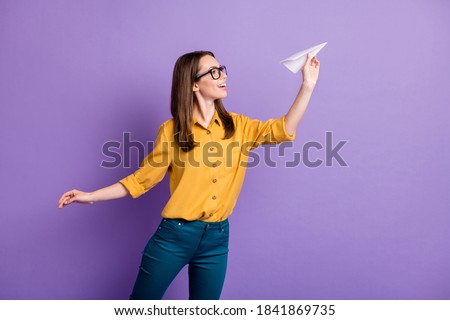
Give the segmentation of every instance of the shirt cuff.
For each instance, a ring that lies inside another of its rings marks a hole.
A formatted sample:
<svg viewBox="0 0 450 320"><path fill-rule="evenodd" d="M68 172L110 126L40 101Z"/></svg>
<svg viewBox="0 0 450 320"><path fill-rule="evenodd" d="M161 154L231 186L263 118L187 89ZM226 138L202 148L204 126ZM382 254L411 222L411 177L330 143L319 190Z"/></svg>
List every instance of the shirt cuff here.
<svg viewBox="0 0 450 320"><path fill-rule="evenodd" d="M276 120L273 124L273 136L276 142L293 141L296 137L296 131L291 135L287 133L286 129L285 120L286 115L284 115L284 116Z"/></svg>
<svg viewBox="0 0 450 320"><path fill-rule="evenodd" d="M130 175L119 181L128 191L133 198L137 198L142 195L145 191L144 189L138 181L134 173Z"/></svg>

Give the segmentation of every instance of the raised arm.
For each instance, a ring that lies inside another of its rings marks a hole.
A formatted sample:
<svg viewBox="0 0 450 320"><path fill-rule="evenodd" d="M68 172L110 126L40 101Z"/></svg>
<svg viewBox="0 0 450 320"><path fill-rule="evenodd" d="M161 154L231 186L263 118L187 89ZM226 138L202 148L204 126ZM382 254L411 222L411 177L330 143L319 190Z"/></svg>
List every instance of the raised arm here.
<svg viewBox="0 0 450 320"><path fill-rule="evenodd" d="M63 207L75 202L78 203L88 204L92 204L96 202L115 199L122 198L130 194L125 187L119 182L114 184L98 190L91 192L85 192L78 190L74 189L67 192L63 194L59 200L58 204L58 208L63 208Z"/></svg>
<svg viewBox="0 0 450 320"><path fill-rule="evenodd" d="M299 91L291 107L287 113L285 117L285 124L287 133L291 134L291 135L295 132L298 125L305 112L314 89L318 78L320 66L320 62L316 58L311 56L311 54L308 54L308 58L304 65L302 69L303 78L303 82Z"/></svg>

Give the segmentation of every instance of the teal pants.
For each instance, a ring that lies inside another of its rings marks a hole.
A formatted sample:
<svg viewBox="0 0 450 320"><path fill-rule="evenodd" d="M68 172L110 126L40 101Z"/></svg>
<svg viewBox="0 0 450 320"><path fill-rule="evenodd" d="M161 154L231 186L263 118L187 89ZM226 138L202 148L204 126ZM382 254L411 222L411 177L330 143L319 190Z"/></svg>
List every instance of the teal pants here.
<svg viewBox="0 0 450 320"><path fill-rule="evenodd" d="M170 284L183 267L188 264L189 284L189 300L215 300L220 298L226 272L228 253L229 227L228 219L224 221L211 223L199 221L188 221L181 219L162 219L157 230L145 247L139 271L130 299L161 299Z"/></svg>

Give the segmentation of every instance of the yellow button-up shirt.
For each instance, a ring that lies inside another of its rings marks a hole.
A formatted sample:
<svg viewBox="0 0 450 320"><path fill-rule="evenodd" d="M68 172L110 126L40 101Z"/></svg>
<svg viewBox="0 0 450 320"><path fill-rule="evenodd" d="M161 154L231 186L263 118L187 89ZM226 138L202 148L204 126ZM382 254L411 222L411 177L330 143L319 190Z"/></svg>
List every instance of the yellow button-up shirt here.
<svg viewBox="0 0 450 320"><path fill-rule="evenodd" d="M174 139L174 127L173 118L165 122L159 127L153 151L142 161L140 168L130 175L119 181L123 184L133 198L139 197L161 181L167 171L169 172L171 196L162 212L164 218L179 218L191 221L198 220L209 222L224 221L232 212L242 187L246 171L249 151L262 144L271 143L277 143L295 140L296 133L290 135L286 132L284 116L278 119L270 119L264 122L231 112L235 127L235 133L230 139L224 139L224 129L216 110L214 116L208 128L201 125L194 116L192 130L197 146L189 152L182 151L177 145Z"/></svg>

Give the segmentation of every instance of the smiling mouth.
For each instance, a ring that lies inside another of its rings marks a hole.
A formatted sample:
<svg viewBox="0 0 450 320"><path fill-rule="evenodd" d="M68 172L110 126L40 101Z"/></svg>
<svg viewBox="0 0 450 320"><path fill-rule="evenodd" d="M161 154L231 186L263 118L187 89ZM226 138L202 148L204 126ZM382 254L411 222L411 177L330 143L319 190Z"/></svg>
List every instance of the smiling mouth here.
<svg viewBox="0 0 450 320"><path fill-rule="evenodd" d="M222 88L226 88L226 83L222 83L224 84L220 84L218 87Z"/></svg>

